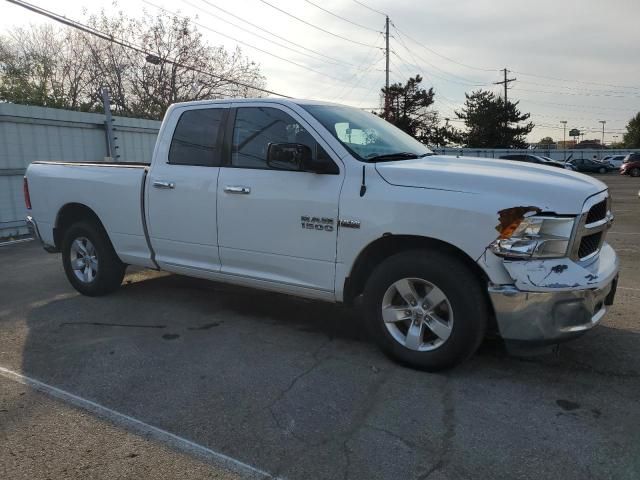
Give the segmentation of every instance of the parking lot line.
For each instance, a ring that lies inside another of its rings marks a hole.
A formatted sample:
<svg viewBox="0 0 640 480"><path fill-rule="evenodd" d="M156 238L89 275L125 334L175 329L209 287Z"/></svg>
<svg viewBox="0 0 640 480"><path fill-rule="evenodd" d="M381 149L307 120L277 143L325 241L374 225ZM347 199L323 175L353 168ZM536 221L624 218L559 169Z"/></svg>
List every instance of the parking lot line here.
<svg viewBox="0 0 640 480"><path fill-rule="evenodd" d="M0 242L0 247L5 246L13 245L15 244L33 241L35 239L33 238L23 238L25 239L9 240L11 241Z"/></svg>
<svg viewBox="0 0 640 480"><path fill-rule="evenodd" d="M189 440L114 410L56 387L26 376L4 367L0 367L0 376L24 385L92 413L117 425L144 436L163 443L185 453L193 455L216 466L250 479L272 479L277 478L269 473Z"/></svg>

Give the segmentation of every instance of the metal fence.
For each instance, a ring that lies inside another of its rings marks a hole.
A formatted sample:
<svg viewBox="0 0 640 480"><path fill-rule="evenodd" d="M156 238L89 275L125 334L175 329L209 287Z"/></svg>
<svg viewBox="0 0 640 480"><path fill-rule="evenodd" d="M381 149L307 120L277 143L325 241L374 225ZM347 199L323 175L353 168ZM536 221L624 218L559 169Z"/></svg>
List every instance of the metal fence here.
<svg viewBox="0 0 640 480"><path fill-rule="evenodd" d="M28 165L38 160L87 161L105 161L108 149L104 115L5 103L0 105L0 238L16 236L27 233L24 222L25 212L22 189L22 178ZM156 121L121 117L113 117L114 133L119 160L137 162L150 162L160 123Z"/></svg>
<svg viewBox="0 0 640 480"><path fill-rule="evenodd" d="M104 161L108 151L108 143L104 115L5 103L0 105L0 239L27 233L24 222L25 212L22 189L22 178L28 165L37 160L90 161ZM156 121L122 117L113 117L115 142L121 161L150 162L160 123ZM531 153L561 160L572 158L602 158L606 155L625 154L630 150L532 150L454 148L435 149L436 153L448 155L497 158L510 153Z"/></svg>
<svg viewBox="0 0 640 480"><path fill-rule="evenodd" d="M530 154L548 157L556 160L563 161L571 159L591 159L595 158L600 160L607 156L618 155L625 155L632 152L640 152L640 149L555 149L494 149L472 148L437 148L431 149L436 153L444 155L490 158L499 158L504 155L511 154Z"/></svg>

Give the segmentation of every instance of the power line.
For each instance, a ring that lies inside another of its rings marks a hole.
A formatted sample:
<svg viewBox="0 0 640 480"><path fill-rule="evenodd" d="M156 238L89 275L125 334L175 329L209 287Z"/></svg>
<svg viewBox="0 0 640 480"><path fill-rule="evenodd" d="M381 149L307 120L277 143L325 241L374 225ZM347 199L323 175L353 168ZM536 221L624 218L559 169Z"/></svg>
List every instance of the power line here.
<svg viewBox="0 0 640 480"><path fill-rule="evenodd" d="M339 63L343 63L347 65L353 65L342 61L326 55L316 50L311 49L292 41L284 37L274 33L237 15L234 14L212 3L207 0L200 0L204 3L228 15L272 36L279 39L298 47L304 50L325 58Z"/></svg>
<svg viewBox="0 0 640 480"><path fill-rule="evenodd" d="M351 0L355 3L358 4L363 7L369 10L384 16L388 16L387 14L381 11L375 9L367 5L360 1L356 0Z"/></svg>
<svg viewBox="0 0 640 480"><path fill-rule="evenodd" d="M557 94L573 96L603 97L622 98L640 98L640 95L633 95L631 94L627 95L623 95L600 93L602 94L594 93L566 92L540 91L540 90L521 88L518 87L518 91L522 91L535 93L550 94Z"/></svg>
<svg viewBox="0 0 640 480"><path fill-rule="evenodd" d="M107 41L138 52L147 56L156 56L142 47L117 38L113 36L81 23L67 18L53 12L20 0L6 0L9 2L72 28L79 30ZM214 74L182 63L172 59L166 58L164 62L218 79L233 84L270 94L286 98L292 98L292 97L270 90L251 85L243 82L227 78L223 76Z"/></svg>
<svg viewBox="0 0 640 480"><path fill-rule="evenodd" d="M304 56L317 60L330 63L327 60L319 58L311 54L300 51L260 34L242 26L225 19L213 13L203 9L195 5L188 0L180 0L184 3L192 7L205 14L222 21L236 28L283 48ZM336 60L330 62L334 64L341 63L345 65L350 65L350 64L341 62Z"/></svg>
<svg viewBox="0 0 640 480"><path fill-rule="evenodd" d="M413 64L401 58L395 50L391 50L391 53L395 55L399 59L404 62L410 65L417 67L422 70L424 75L428 77L430 75L440 79L444 81L461 85L467 87L483 87L488 85L486 84L477 84L469 83L465 81L460 81L445 77L443 75L435 73L426 69L417 62L410 51L411 50L407 50L414 60ZM429 63L427 64L434 69L440 71L448 75L453 75L443 71L434 65Z"/></svg>
<svg viewBox="0 0 640 480"><path fill-rule="evenodd" d="M624 112L622 111L634 112L637 110L632 107L628 109L623 109L615 107L599 107L595 106L583 105L561 103L540 101L536 100L532 100L526 97L520 100L535 104L554 106L565 107L577 107L578 111L585 113L592 113L585 110L578 110L581 108L587 108L599 110L608 110L617 111Z"/></svg>
<svg viewBox="0 0 640 480"><path fill-rule="evenodd" d="M377 48L373 47L368 50L362 62L359 66L361 72L356 72L346 80L345 85L351 84L351 89L347 90L349 94L353 89L353 85L352 81L360 74L362 75L358 81L359 82L383 59L381 57L374 61L374 57L377 52ZM349 87L343 85L340 89L338 93L334 98L337 100L343 97L344 93ZM375 44L376 47L382 37L381 33ZM325 88L324 92L326 92Z"/></svg>
<svg viewBox="0 0 640 480"><path fill-rule="evenodd" d="M248 47L298 67L326 77L339 82L342 82L342 80L320 71L278 55L226 34L220 32L207 26L197 22L192 19L188 19L194 24L204 29L230 39ZM142 2L152 6L164 12L180 18L189 18L180 15L170 10L166 9L147 0L142 0Z"/></svg>
<svg viewBox="0 0 640 480"><path fill-rule="evenodd" d="M310 4L315 7L333 16L351 24L367 30L372 31L377 33L381 33L381 31L358 23L337 14L315 3L310 0L305 0L305 2Z"/></svg>
<svg viewBox="0 0 640 480"><path fill-rule="evenodd" d="M434 69L439 71L446 75L462 80L462 82L445 78L443 79L454 83L458 83L467 86L486 86L488 83L478 83L473 79L470 83L469 79L453 74L442 69L436 66L422 57L416 53L414 54L411 50L406 44L402 38L401 34L395 26L398 35L397 39L402 47L406 50L413 59L419 58L422 62L430 66ZM420 66L417 62L415 66Z"/></svg>
<svg viewBox="0 0 640 480"><path fill-rule="evenodd" d="M594 116L588 117L577 117L565 115L550 115L546 114L536 113L535 116L540 117L557 120L568 120L575 123L579 121L590 121L594 119ZM629 120L624 118L618 117L613 117L606 115L608 120L610 120L613 122L626 122Z"/></svg>
<svg viewBox="0 0 640 480"><path fill-rule="evenodd" d="M611 84L578 80L570 80L564 79L557 77L546 76L542 75L522 72L511 71L514 73L527 76L546 79L571 83L573 82L575 83L591 85L610 87L617 88L621 88L639 90L640 87L636 86L628 86Z"/></svg>
<svg viewBox="0 0 640 480"><path fill-rule="evenodd" d="M294 19L311 27L340 39L359 45L367 47L371 47L371 45L351 39L325 29L305 20L298 17L270 3L265 0L259 0L259 1L280 12Z"/></svg>
<svg viewBox="0 0 640 480"><path fill-rule="evenodd" d="M499 71L498 69L492 68L485 68L473 66L463 63L442 54L428 47L423 43L410 36L404 32L400 32L399 28L392 22L393 27L395 28L398 33L403 35L407 38L412 41L419 46L435 55L451 62L465 67L471 69L480 71L493 72Z"/></svg>
<svg viewBox="0 0 640 480"><path fill-rule="evenodd" d="M533 82L525 80L519 80L519 84L531 85L545 87L555 89L565 89L575 91L585 92L590 93L597 92L613 93L622 94L635 93L621 90L614 90L599 88L600 89L588 88L583 88L567 85L552 84L548 83L543 83Z"/></svg>
<svg viewBox="0 0 640 480"><path fill-rule="evenodd" d="M354 89L358 88L361 83L367 74L376 66L383 60L380 58L375 61L370 65L368 69L364 71L354 84L353 82L349 89L345 91L343 90L336 98L336 100L341 100L347 97L352 93Z"/></svg>

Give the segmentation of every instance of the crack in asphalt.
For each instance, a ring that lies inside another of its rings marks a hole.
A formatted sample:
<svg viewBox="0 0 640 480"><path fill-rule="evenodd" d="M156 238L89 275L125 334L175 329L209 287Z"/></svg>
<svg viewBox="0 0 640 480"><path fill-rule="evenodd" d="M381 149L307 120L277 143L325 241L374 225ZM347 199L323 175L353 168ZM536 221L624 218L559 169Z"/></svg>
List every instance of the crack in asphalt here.
<svg viewBox="0 0 640 480"><path fill-rule="evenodd" d="M286 434L290 435L304 445L309 447L319 446L328 442L326 441L319 442L314 445L298 435L292 430L281 424L274 411L274 407L293 389L300 380L311 373L323 363L325 359L317 358L321 351L328 345L333 342L333 339L329 339L320 345L311 355L314 360L313 364L293 378L287 387L281 391L277 397L268 405L260 411L268 410L272 419L278 428ZM281 462L275 470L274 473L277 478L280 477L282 469L286 466Z"/></svg>
<svg viewBox="0 0 640 480"><path fill-rule="evenodd" d="M343 480L347 480L349 477L349 470L351 466L351 452L348 445L358 431L364 427L369 426L367 422L371 412L378 406L378 396L380 391L390 377L390 373L385 372L371 388L366 397L372 400L359 412L354 420L352 427L344 434L344 439L342 443L342 447L345 460L345 466L343 472Z"/></svg>
<svg viewBox="0 0 640 480"><path fill-rule="evenodd" d="M378 431L383 433L395 439L404 445L409 450L415 451L417 447L414 443L406 439L400 435L381 427L369 424L364 424L363 426L372 430Z"/></svg>
<svg viewBox="0 0 640 480"><path fill-rule="evenodd" d="M451 451L453 447L453 440L456 434L455 429L455 418L456 414L455 407L451 386L448 375L442 388L442 401L443 409L442 420L445 430L441 438L440 454L435 463L423 474L418 477L418 480L424 480L430 477L432 474L445 468L450 462Z"/></svg>
<svg viewBox="0 0 640 480"><path fill-rule="evenodd" d="M166 328L166 325L151 325L129 324L112 323L102 322L93 322L82 321L78 322L63 322L59 324L59 326L78 325L102 326L115 327L141 328L162 329Z"/></svg>

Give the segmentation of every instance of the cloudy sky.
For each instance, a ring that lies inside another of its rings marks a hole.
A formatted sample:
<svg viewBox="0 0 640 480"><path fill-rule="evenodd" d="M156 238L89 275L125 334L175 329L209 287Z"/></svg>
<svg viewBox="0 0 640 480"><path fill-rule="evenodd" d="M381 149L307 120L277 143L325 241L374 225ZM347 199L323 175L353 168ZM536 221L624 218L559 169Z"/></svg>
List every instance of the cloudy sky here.
<svg viewBox="0 0 640 480"><path fill-rule="evenodd" d="M640 110L640 42L637 35L640 6L639 0L537 0L311 0L127 0L114 7L110 0L85 2L58 0L29 0L34 4L79 21L87 17L80 4L86 5L89 13L100 8L135 15L157 12L159 8L193 17L209 42L232 49L239 45L245 54L260 64L270 89L292 96L328 100L366 108L380 107L379 89L384 83L383 27L386 13L391 21L391 82L400 82L419 72L436 92L436 107L443 117L455 118L454 111L464 102L464 93L481 87L500 93L503 88L492 83L502 80L502 67L511 70L509 77L518 79L510 84L509 98L519 100L521 109L531 114L537 126L529 138L534 142L547 135L562 140L562 120L568 120L568 128L580 128L588 132L584 138L601 138L602 120L606 120L605 143L621 137L627 121ZM0 29L4 33L13 26L48 22L39 16L8 3L1 2ZM268 32L293 42L287 43Z"/></svg>

